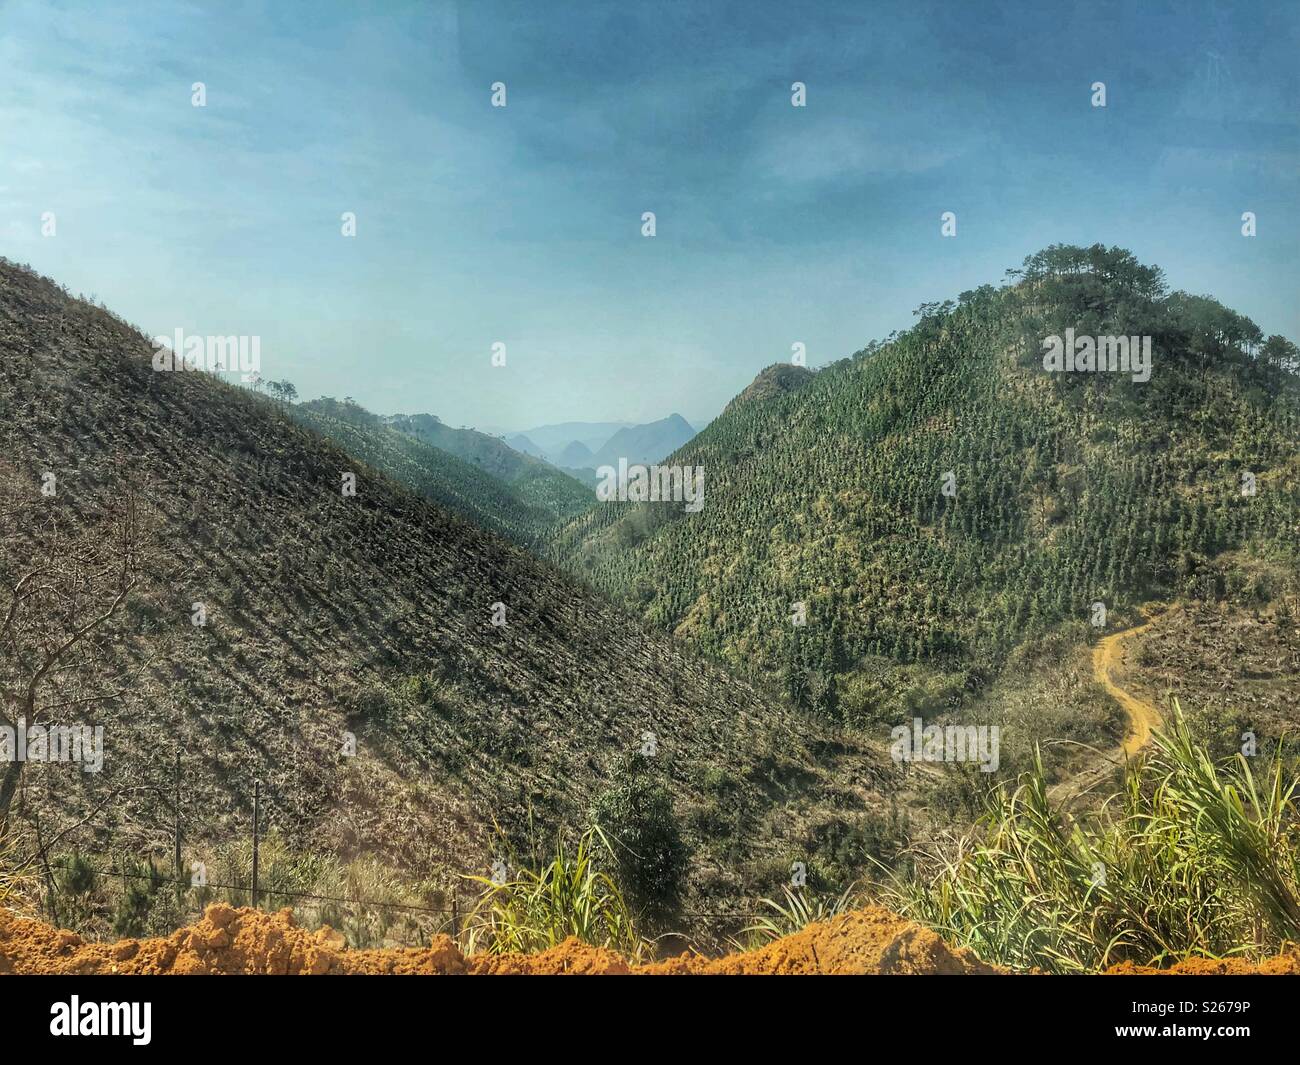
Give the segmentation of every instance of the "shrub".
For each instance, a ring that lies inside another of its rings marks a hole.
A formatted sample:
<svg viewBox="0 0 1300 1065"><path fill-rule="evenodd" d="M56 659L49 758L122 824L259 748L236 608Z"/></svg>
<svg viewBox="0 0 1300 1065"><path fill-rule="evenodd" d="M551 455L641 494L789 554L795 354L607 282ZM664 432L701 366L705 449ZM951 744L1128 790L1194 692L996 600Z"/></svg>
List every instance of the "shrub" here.
<svg viewBox="0 0 1300 1065"><path fill-rule="evenodd" d="M688 856L668 790L652 773L648 759L638 752L622 759L616 771L616 784L598 797L593 810L593 822L609 840L619 880L643 914L653 921L660 920L677 908L684 890Z"/></svg>

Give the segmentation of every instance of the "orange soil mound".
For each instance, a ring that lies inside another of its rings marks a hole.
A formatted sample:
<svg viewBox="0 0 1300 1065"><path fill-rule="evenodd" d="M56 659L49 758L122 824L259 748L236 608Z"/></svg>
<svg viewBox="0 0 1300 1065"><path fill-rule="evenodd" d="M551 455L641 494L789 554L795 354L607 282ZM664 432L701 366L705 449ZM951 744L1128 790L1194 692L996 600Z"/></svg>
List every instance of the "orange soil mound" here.
<svg viewBox="0 0 1300 1065"><path fill-rule="evenodd" d="M572 939L536 955L478 955L465 958L448 936L436 936L428 949L348 950L340 934L326 927L314 932L297 927L289 910L271 913L213 904L198 922L165 938L98 943L85 942L78 935L0 910L0 974L291 974L529 975L567 974L620 975L989 974L1003 971L980 961L967 950L951 948L933 932L877 907L868 907L807 928L750 952L709 959L692 953L634 968L616 954ZM1107 970L1113 974L1172 974L1300 973L1300 954L1285 954L1256 965L1241 961L1189 960L1162 971L1126 964Z"/></svg>
<svg viewBox="0 0 1300 1065"><path fill-rule="evenodd" d="M1136 965L1130 962L1122 963L1106 970L1106 975L1300 975L1300 954L1288 953L1266 959L1256 964L1242 959L1219 960L1204 958L1194 958L1181 961L1166 969L1158 969Z"/></svg>
<svg viewBox="0 0 1300 1065"><path fill-rule="evenodd" d="M572 939L539 955L475 956L466 962L475 974L730 975L989 974L1001 971L980 961L966 949L952 949L936 934L878 907L868 907L807 928L750 952L712 959L690 954L632 968L620 957L608 951L588 946Z"/></svg>
<svg viewBox="0 0 1300 1065"><path fill-rule="evenodd" d="M717 974L988 973L998 971L974 958L968 951L951 949L935 934L875 906L816 925L752 952L711 960L693 954L634 968L618 955L571 939L538 955L477 955L466 959L447 936L437 936L428 949L346 950L341 935L327 928L312 933L295 925L290 910L270 913L213 904L200 921L165 938L99 943L84 942L77 934L0 911L0 973L65 974L428 974L432 975L565 974Z"/></svg>
<svg viewBox="0 0 1300 1065"><path fill-rule="evenodd" d="M385 973L465 973L465 961L448 937L437 937L430 948L417 950L352 952L345 949L342 935L326 927L312 933L296 926L288 909L273 914L214 903L199 922L162 939L124 940L113 943L87 943L76 934L0 911L0 973L67 974L321 974L362 972Z"/></svg>
<svg viewBox="0 0 1300 1065"><path fill-rule="evenodd" d="M687 955L643 967L637 971L654 974L780 975L851 974L911 975L932 974L989 974L1002 971L982 962L966 949L949 947L937 934L879 907L870 906L814 925L750 952L709 959Z"/></svg>

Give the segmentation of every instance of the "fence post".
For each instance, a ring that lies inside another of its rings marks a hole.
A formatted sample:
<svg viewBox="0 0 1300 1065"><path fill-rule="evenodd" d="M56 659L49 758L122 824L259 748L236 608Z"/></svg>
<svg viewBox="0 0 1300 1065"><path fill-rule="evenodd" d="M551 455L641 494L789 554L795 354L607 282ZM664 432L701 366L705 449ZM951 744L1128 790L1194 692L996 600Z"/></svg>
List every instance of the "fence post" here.
<svg viewBox="0 0 1300 1065"><path fill-rule="evenodd" d="M253 909L257 909L258 897L258 871L259 849L259 794L260 782L254 781L253 809L252 868L251 901Z"/></svg>
<svg viewBox="0 0 1300 1065"><path fill-rule="evenodd" d="M174 778L174 858L176 883L175 888L177 907L181 905L183 897L182 839L180 795L181 778L180 773L180 750L178 745L175 752Z"/></svg>
<svg viewBox="0 0 1300 1065"><path fill-rule="evenodd" d="M459 947L458 893L458 889L453 887L452 903L451 910L451 921L452 939Z"/></svg>
<svg viewBox="0 0 1300 1065"><path fill-rule="evenodd" d="M39 812L34 811L34 817L37 847L41 858L47 886L48 904L52 920L57 928L61 923L57 903L57 889L43 842Z"/></svg>

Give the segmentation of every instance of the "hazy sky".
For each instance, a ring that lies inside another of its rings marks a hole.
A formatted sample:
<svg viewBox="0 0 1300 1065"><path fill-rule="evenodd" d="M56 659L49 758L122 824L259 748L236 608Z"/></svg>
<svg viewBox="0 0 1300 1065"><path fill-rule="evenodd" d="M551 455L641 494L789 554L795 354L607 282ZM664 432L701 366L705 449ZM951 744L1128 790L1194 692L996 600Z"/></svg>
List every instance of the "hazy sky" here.
<svg viewBox="0 0 1300 1065"><path fill-rule="evenodd" d="M652 420L676 411L700 423L799 340L817 366L910 323L916 305L1001 279L1004 269L1051 242L1122 244L1165 269L1173 286L1214 295L1270 331L1300 339L1297 257L1300 252L1300 5L1191 2L867 3L723 2L472 3L59 4L0 0L0 252L102 301L150 333L260 335L264 375L293 379L303 396L348 395L377 411L433 411L454 424L522 427L563 420ZM957 237L940 237L941 212L957 213ZM1257 213L1258 237L1241 237L1241 213ZM807 83L807 107L791 107L791 82ZM1105 81L1108 107L1091 107L1092 82ZM508 107L491 107L491 84L506 83ZM340 215L356 212L357 237L342 237ZM657 236L641 236L642 212L656 212ZM191 85L206 83L207 107L191 106ZM506 343L506 367L489 363L496 341ZM41 236L42 213L55 213L56 235Z"/></svg>

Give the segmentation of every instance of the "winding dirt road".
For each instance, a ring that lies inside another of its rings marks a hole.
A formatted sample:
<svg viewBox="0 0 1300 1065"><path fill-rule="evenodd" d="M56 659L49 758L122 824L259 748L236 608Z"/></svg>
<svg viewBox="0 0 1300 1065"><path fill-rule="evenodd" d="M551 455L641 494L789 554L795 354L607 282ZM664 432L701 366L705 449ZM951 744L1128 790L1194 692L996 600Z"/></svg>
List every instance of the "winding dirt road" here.
<svg viewBox="0 0 1300 1065"><path fill-rule="evenodd" d="M1140 635L1178 608L1177 604L1149 619L1142 624L1106 636L1095 646L1093 654L1093 677L1125 712L1128 726L1120 747L1113 751L1099 754L1097 760L1049 790L1049 797L1057 803L1068 804L1106 780L1115 769L1150 743L1153 729L1160 725L1162 719L1157 707L1120 686L1114 679L1113 672L1122 662L1124 648L1128 641Z"/></svg>
<svg viewBox="0 0 1300 1065"><path fill-rule="evenodd" d="M1118 702L1127 715L1129 726L1121 747L1125 757L1131 757L1150 742L1152 730L1160 725L1161 717L1157 708L1116 684L1111 670L1120 663L1124 642L1148 630L1156 621L1168 615L1170 610L1139 625L1104 637L1093 650L1093 678L1104 687L1108 694Z"/></svg>

